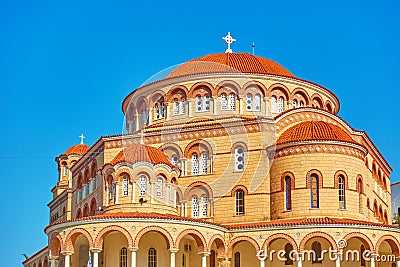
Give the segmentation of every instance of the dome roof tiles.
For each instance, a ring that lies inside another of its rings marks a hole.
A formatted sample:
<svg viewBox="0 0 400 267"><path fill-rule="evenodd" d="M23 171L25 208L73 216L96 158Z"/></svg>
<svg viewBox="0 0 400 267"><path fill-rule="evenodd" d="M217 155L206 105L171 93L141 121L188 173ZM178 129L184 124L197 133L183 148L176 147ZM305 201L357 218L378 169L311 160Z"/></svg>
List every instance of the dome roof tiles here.
<svg viewBox="0 0 400 267"><path fill-rule="evenodd" d="M72 146L65 151L64 155L68 155L75 154L82 156L83 155L90 149L90 146L89 146L85 144L79 144Z"/></svg>

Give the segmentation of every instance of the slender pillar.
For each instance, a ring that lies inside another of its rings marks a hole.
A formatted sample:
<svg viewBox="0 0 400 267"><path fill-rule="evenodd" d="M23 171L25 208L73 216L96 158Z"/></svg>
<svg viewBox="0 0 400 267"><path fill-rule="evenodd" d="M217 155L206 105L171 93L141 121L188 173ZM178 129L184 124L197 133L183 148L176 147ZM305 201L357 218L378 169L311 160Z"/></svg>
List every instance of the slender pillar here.
<svg viewBox="0 0 400 267"><path fill-rule="evenodd" d="M177 208L177 198L176 189L174 185L173 194L173 202L174 208Z"/></svg>
<svg viewBox="0 0 400 267"><path fill-rule="evenodd" d="M98 267L98 262L99 264L98 258L98 254L103 250L99 248L93 248L89 250L93 253L92 264L93 267Z"/></svg>
<svg viewBox="0 0 400 267"><path fill-rule="evenodd" d="M135 199L136 197L135 192L136 194L135 189L135 183L136 182L132 181L131 196L131 202L134 203L135 203Z"/></svg>
<svg viewBox="0 0 400 267"><path fill-rule="evenodd" d="M137 250L140 248L136 247L129 247L128 249L131 253L131 263L130 267L137 267L137 257L136 259L137 254Z"/></svg>
<svg viewBox="0 0 400 267"><path fill-rule="evenodd" d="M56 256L51 256L49 257L50 263L50 267L56 267L56 260L59 258Z"/></svg>
<svg viewBox="0 0 400 267"><path fill-rule="evenodd" d="M371 254L370 263L370 267L375 267L375 260L376 254Z"/></svg>
<svg viewBox="0 0 400 267"><path fill-rule="evenodd" d="M70 256L75 252L69 251L65 251L61 252L64 257L64 267L69 267L71 266L70 261Z"/></svg>
<svg viewBox="0 0 400 267"><path fill-rule="evenodd" d="M213 114L216 115L217 115L217 105L218 101L217 103L217 98L213 98Z"/></svg>
<svg viewBox="0 0 400 267"><path fill-rule="evenodd" d="M202 256L202 267L207 267L207 256L211 255L210 254L209 252L202 252L198 254Z"/></svg>
<svg viewBox="0 0 400 267"><path fill-rule="evenodd" d="M337 255L335 263L335 267L341 267L341 260L339 255Z"/></svg>
<svg viewBox="0 0 400 267"><path fill-rule="evenodd" d="M174 267L176 266L176 262L175 258L176 254L179 250L178 248L171 248L170 250L169 248L170 254L170 267Z"/></svg>
<svg viewBox="0 0 400 267"><path fill-rule="evenodd" d="M264 98L265 104L265 115L268 116L270 115L269 110L269 105L268 98L266 97Z"/></svg>
<svg viewBox="0 0 400 267"><path fill-rule="evenodd" d="M119 204L119 196L118 198L119 194L119 183L116 182L115 185L115 197L114 204Z"/></svg>
<svg viewBox="0 0 400 267"><path fill-rule="evenodd" d="M298 267L302 267L303 265L302 266L303 258L303 254L302 253L298 253L297 256L297 265Z"/></svg>
<svg viewBox="0 0 400 267"><path fill-rule="evenodd" d="M243 114L243 101L242 97L239 97L239 113L242 114Z"/></svg>
<svg viewBox="0 0 400 267"><path fill-rule="evenodd" d="M165 104L165 113L166 121L170 120L170 116L171 112L170 111L170 106L171 106L168 102L166 103Z"/></svg>
<svg viewBox="0 0 400 267"><path fill-rule="evenodd" d="M154 182L150 182L151 190L150 200L151 204L154 204L154 189L155 187L154 184L155 186Z"/></svg>
<svg viewBox="0 0 400 267"><path fill-rule="evenodd" d="M109 205L109 188L108 183L105 187L106 193L106 201L105 206L108 207Z"/></svg>
<svg viewBox="0 0 400 267"><path fill-rule="evenodd" d="M192 102L189 98L187 101L188 115L188 117L193 117L192 110Z"/></svg>
<svg viewBox="0 0 400 267"><path fill-rule="evenodd" d="M171 188L171 184L167 184L166 187L166 195L165 199L166 201L166 205L169 206L170 202L170 196Z"/></svg>
<svg viewBox="0 0 400 267"><path fill-rule="evenodd" d="M397 263L397 265L395 266L400 267L400 257L398 257L397 259L396 257Z"/></svg>
<svg viewBox="0 0 400 267"><path fill-rule="evenodd" d="M149 108L148 111L148 125L151 125L153 120L153 108Z"/></svg>
<svg viewBox="0 0 400 267"><path fill-rule="evenodd" d="M135 118L135 126L136 124L135 129L136 131L139 130L140 124L140 118L137 113L137 116Z"/></svg>

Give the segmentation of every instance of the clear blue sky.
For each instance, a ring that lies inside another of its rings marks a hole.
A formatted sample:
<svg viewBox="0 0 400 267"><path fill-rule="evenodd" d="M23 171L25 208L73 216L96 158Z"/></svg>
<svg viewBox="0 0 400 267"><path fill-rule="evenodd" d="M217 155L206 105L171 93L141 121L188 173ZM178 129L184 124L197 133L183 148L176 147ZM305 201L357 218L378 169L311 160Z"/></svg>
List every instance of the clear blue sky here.
<svg viewBox="0 0 400 267"><path fill-rule="evenodd" d="M102 135L122 133L123 120L120 103L126 95L157 71L202 55L224 51L225 45L221 39L229 30L238 41L233 45L233 51L250 52L252 41L256 43L256 54L275 60L297 76L321 84L336 93L341 101L340 115L355 128L366 130L393 168L392 181L398 181L400 177L399 105L400 19L399 1L266 1L227 1L221 4L210 1L156 1L10 1L2 0L0 4L0 72L1 104L0 159L2 189L0 258L4 267L21 266L22 252L30 255L45 246L47 240L43 230L49 221L47 204L51 199L50 191L57 179L57 169L54 158L79 141L78 137L82 132L87 136L86 143L92 144Z"/></svg>

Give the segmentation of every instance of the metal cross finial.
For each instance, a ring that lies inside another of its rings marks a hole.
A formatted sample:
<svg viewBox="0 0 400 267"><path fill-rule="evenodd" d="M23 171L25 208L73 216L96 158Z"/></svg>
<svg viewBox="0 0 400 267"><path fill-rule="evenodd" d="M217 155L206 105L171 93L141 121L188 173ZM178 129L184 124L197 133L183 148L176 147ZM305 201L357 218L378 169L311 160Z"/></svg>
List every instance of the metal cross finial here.
<svg viewBox="0 0 400 267"><path fill-rule="evenodd" d="M230 32L228 32L227 36L223 37L222 39L226 42L228 46L226 50L226 53L232 53L232 50L230 46L232 43L236 41L237 40L233 38L230 34Z"/></svg>
<svg viewBox="0 0 400 267"><path fill-rule="evenodd" d="M252 53L254 56L255 50L255 44L253 41L252 46Z"/></svg>
<svg viewBox="0 0 400 267"><path fill-rule="evenodd" d="M81 138L81 144L84 144L84 138L86 138L82 133L79 137Z"/></svg>

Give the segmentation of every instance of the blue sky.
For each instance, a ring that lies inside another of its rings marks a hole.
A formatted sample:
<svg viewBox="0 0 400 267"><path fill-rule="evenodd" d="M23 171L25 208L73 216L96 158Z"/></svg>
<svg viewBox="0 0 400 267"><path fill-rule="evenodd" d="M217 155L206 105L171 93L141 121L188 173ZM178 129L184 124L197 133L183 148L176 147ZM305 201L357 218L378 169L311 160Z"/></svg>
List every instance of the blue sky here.
<svg viewBox="0 0 400 267"><path fill-rule="evenodd" d="M121 104L124 97L153 74L167 67L210 53L224 52L225 45L221 39L229 30L238 41L231 46L235 52L251 52L251 43L255 42L257 55L275 60L299 77L321 84L336 93L341 101L340 115L355 128L366 130L393 168L392 181L400 181L399 102L397 95L399 91L400 33L399 1L228 1L224 2L202 1L90 1L2 1L0 3L0 79L2 130L0 134L0 162L2 173L1 241L0 246L2 266L21 266L22 252L30 255L45 246L47 240L43 230L49 221L47 204L51 199L50 191L57 179L57 169L54 158L79 141L78 137L82 132L87 136L86 143L92 144L102 135L122 133L123 120Z"/></svg>

